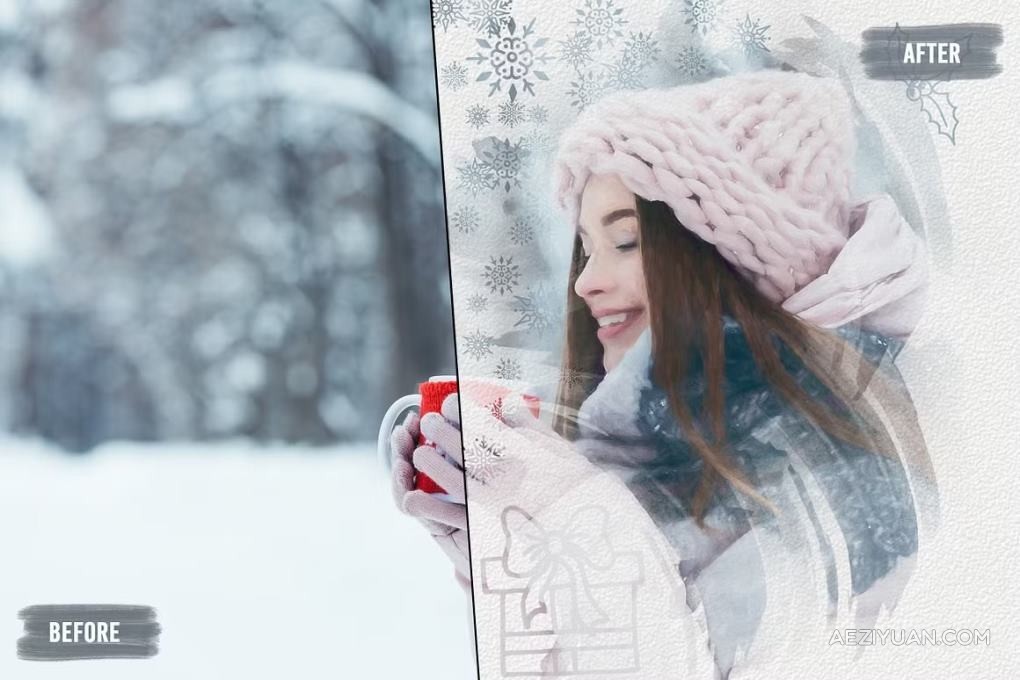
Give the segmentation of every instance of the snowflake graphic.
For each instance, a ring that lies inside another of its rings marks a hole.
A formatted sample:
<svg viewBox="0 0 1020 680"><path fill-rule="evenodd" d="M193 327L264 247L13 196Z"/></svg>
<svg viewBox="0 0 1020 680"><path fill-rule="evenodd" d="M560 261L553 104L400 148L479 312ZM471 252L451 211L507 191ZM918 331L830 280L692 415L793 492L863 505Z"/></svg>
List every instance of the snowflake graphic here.
<svg viewBox="0 0 1020 680"><path fill-rule="evenodd" d="M522 373L520 362L514 359L505 357L500 359L494 371L494 376L502 380L512 381L521 379Z"/></svg>
<svg viewBox="0 0 1020 680"><path fill-rule="evenodd" d="M463 65L456 61L444 66L441 70L441 84L453 91L461 90L467 83L467 68Z"/></svg>
<svg viewBox="0 0 1020 680"><path fill-rule="evenodd" d="M733 31L734 43L742 49L745 55L749 57L758 55L762 51L770 51L764 43L771 39L767 34L770 25L760 26L760 18L752 22L748 13L743 21L738 21Z"/></svg>
<svg viewBox="0 0 1020 680"><path fill-rule="evenodd" d="M705 56L697 47L689 46L682 49L679 54L677 60L677 66L682 73L690 78L694 78L706 72L708 68L708 64Z"/></svg>
<svg viewBox="0 0 1020 680"><path fill-rule="evenodd" d="M576 31L573 35L560 42L561 48L559 54L559 60L571 66L576 70L579 70L593 60L592 53L593 39L588 33L581 31Z"/></svg>
<svg viewBox="0 0 1020 680"><path fill-rule="evenodd" d="M500 124L511 128L521 123L525 120L525 105L518 101L511 101L499 105L499 110L497 118Z"/></svg>
<svg viewBox="0 0 1020 680"><path fill-rule="evenodd" d="M487 484L499 476L503 469L503 465L506 459L506 448L498 442L482 435L477 437L465 448L464 454L465 472L474 479L479 482Z"/></svg>
<svg viewBox="0 0 1020 680"><path fill-rule="evenodd" d="M527 149L531 152L544 153L552 151L556 145L556 140L550 132L544 128L535 128L525 134L521 139L521 143L522 147ZM528 196L534 196L537 192L531 192Z"/></svg>
<svg viewBox="0 0 1020 680"><path fill-rule="evenodd" d="M490 256L490 264L485 265L483 276L485 285L494 293L501 295L511 293L518 284L520 275L520 269L518 265L513 263L513 257Z"/></svg>
<svg viewBox="0 0 1020 680"><path fill-rule="evenodd" d="M525 295L515 295L515 301L511 307L513 311L520 315L518 321L514 324L514 328L523 327L530 331L541 333L551 329L553 316L553 302L551 292L545 285L539 283L536 287L529 287Z"/></svg>
<svg viewBox="0 0 1020 680"><path fill-rule="evenodd" d="M721 13L720 9L726 0L685 0L683 11L687 16L685 23L691 26L692 33L701 31L702 35L707 35L708 31L719 21Z"/></svg>
<svg viewBox="0 0 1020 680"><path fill-rule="evenodd" d="M521 217L516 220L510 228L510 236L511 240L515 245L522 246L531 242L534 237L534 230L532 224L532 220L528 217Z"/></svg>
<svg viewBox="0 0 1020 680"><path fill-rule="evenodd" d="M534 81L530 78L536 78L543 81L548 80L548 74L534 67L547 62L550 58L543 50L548 40L544 38L533 38L535 19L519 31L519 25L512 18L494 36L493 42L480 38L475 41L483 50L466 59L476 63L482 71L475 80L486 82L491 80L489 96L502 89L504 83L509 86L507 90L510 101L514 101L521 90L534 96Z"/></svg>
<svg viewBox="0 0 1020 680"><path fill-rule="evenodd" d="M528 117L531 122L542 124L548 121L548 112L546 108L538 105L530 107Z"/></svg>
<svg viewBox="0 0 1020 680"><path fill-rule="evenodd" d="M511 20L512 0L471 0L469 15L473 28L477 31L482 31L491 36L497 36L500 32Z"/></svg>
<svg viewBox="0 0 1020 680"><path fill-rule="evenodd" d="M487 310L488 306L488 300L484 295L478 294L473 294L467 300L466 305L469 312L477 315Z"/></svg>
<svg viewBox="0 0 1020 680"><path fill-rule="evenodd" d="M520 142L513 143L507 138L502 141L492 137L476 145L476 153L480 161L488 167L494 179L492 187L502 185L505 191L509 192L512 186L520 186L520 174L527 151Z"/></svg>
<svg viewBox="0 0 1020 680"><path fill-rule="evenodd" d="M431 4L433 27L442 26L444 33L449 27L457 25L458 20L467 20L463 12L464 8L464 4L463 0L432 0Z"/></svg>
<svg viewBox="0 0 1020 680"><path fill-rule="evenodd" d="M643 77L644 66L624 52L622 57L610 64L606 70L606 88L614 90L620 89L625 90L640 89L643 85Z"/></svg>
<svg viewBox="0 0 1020 680"><path fill-rule="evenodd" d="M488 405L488 410L495 419L505 422L504 415L504 408L503 399L500 397Z"/></svg>
<svg viewBox="0 0 1020 680"><path fill-rule="evenodd" d="M467 163L461 165L457 167L460 188L469 191L473 195L477 195L479 191L486 189L492 189L497 185L497 181L496 175L491 165L480 161L476 158Z"/></svg>
<svg viewBox="0 0 1020 680"><path fill-rule="evenodd" d="M479 216L477 211L468 205L460 208L454 212L450 219L451 225L456 228L459 232L466 234L474 233L479 225Z"/></svg>
<svg viewBox="0 0 1020 680"><path fill-rule="evenodd" d="M583 8L576 10L577 18L572 22L578 26L578 30L587 33L593 40L596 47L600 49L605 45L613 44L614 39L623 37L622 26L628 22L621 17L623 10L615 7L612 0L586 0Z"/></svg>
<svg viewBox="0 0 1020 680"><path fill-rule="evenodd" d="M639 64L642 68L651 64L658 58L659 48L657 41L652 38L651 34L640 33L631 33L629 39L625 42L624 53L625 57Z"/></svg>
<svg viewBox="0 0 1020 680"><path fill-rule="evenodd" d="M489 111L486 107L476 104L469 107L466 112L467 119L467 123L472 127L479 129L490 122Z"/></svg>
<svg viewBox="0 0 1020 680"><path fill-rule="evenodd" d="M603 93L606 90L607 84L603 76L592 71L587 71L589 72L580 74L577 80L571 82L571 87L568 91L568 95L572 98L571 105L582 110L596 101Z"/></svg>
<svg viewBox="0 0 1020 680"><path fill-rule="evenodd" d="M462 344L461 349L465 354L479 360L487 356L492 354L492 346L495 340L493 336L484 333L480 330L476 330L461 337Z"/></svg>

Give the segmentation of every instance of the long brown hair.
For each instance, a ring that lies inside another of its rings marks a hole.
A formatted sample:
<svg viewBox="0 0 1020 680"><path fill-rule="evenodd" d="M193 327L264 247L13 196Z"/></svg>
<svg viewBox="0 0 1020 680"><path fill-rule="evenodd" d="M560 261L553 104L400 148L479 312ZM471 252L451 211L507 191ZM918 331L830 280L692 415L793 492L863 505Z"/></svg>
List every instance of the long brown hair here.
<svg viewBox="0 0 1020 680"><path fill-rule="evenodd" d="M831 436L869 451L894 457L898 454L893 439L873 405L863 398L864 388L875 378L884 379L880 392L881 411L906 419L908 429L926 453L909 396L881 374L880 369L837 334L809 325L764 296L709 244L682 226L667 203L637 199L641 254L647 292L653 363L652 381L667 393L671 410L703 466L692 500L692 508L700 525L715 487L722 480L774 511L774 507L759 495L726 450L724 375L724 314L730 315L740 326L760 373L786 401ZM565 348L553 427L567 438L577 436L577 409L604 376L602 348L596 337L597 325L573 287L585 264L580 239L576 236L569 274ZM837 399L828 404L811 397L783 364L778 343L785 344ZM706 389L700 417L696 419L681 391L691 360L700 356L704 370ZM846 366L856 366L856 375L847 371Z"/></svg>

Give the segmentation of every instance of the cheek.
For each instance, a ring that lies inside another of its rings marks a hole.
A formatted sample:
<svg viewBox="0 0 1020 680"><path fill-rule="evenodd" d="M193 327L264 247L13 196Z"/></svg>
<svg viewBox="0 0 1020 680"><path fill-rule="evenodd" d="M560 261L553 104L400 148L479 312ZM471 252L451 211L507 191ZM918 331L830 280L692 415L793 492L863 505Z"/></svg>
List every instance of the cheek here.
<svg viewBox="0 0 1020 680"><path fill-rule="evenodd" d="M627 279L629 283L628 288L628 296L632 301L640 303L642 306L647 307L647 294L641 259L639 255L635 255L632 262L628 263L628 272Z"/></svg>

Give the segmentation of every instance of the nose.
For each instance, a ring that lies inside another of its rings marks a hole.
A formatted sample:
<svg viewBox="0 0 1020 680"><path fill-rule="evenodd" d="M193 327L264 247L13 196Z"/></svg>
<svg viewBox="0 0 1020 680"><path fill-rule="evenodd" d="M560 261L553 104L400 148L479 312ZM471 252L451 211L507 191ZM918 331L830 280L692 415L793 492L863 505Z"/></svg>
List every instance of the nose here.
<svg viewBox="0 0 1020 680"><path fill-rule="evenodd" d="M576 279L574 288L577 295L586 300L595 295L606 292L612 288L612 279L610 269L602 259L599 252L595 252L588 259L583 269Z"/></svg>

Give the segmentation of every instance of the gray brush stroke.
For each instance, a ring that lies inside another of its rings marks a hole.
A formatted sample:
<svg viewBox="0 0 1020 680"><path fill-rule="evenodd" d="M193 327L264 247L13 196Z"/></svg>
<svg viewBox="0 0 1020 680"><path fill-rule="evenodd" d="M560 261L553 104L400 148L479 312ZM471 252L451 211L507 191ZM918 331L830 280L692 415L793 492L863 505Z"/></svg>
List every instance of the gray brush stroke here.
<svg viewBox="0 0 1020 680"><path fill-rule="evenodd" d="M968 80L992 78L1002 72L1002 66L998 64L995 48L1003 44L1003 31L1001 25L988 23L963 23L942 25L877 27L869 28L862 33L863 42L860 58L866 74L870 79L907 81L928 80ZM960 44L960 64L903 64L904 46L907 42L914 43L938 42Z"/></svg>
<svg viewBox="0 0 1020 680"><path fill-rule="evenodd" d="M18 618L24 620L24 634L17 642L17 657L24 660L53 661L85 659L134 658L147 658L158 654L158 638L162 628L157 621L155 609L149 606L133 605L94 604L90 605L32 605L19 611ZM119 622L119 643L71 643L49 642L49 626L51 621L68 621Z"/></svg>

